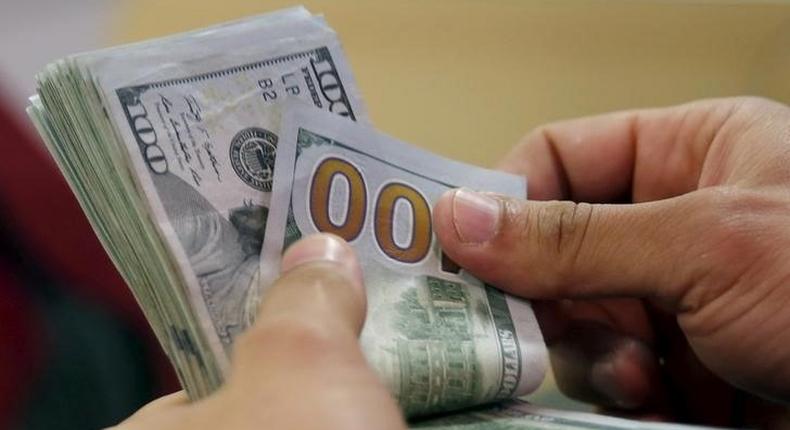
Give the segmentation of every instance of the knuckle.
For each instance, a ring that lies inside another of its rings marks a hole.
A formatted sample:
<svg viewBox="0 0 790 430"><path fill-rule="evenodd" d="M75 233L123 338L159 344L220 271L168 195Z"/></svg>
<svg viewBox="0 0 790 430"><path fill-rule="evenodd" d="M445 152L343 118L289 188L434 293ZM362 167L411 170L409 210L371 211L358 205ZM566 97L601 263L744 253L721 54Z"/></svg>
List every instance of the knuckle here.
<svg viewBox="0 0 790 430"><path fill-rule="evenodd" d="M323 261L307 263L292 269L281 277L278 283L288 284L290 288L298 288L305 290L303 294L321 294L324 290L333 291L345 291L347 286L352 282L339 263Z"/></svg>
<svg viewBox="0 0 790 430"><path fill-rule="evenodd" d="M729 114L725 116L725 122L721 127L721 134L728 135L731 139L743 135L748 131L756 128L759 129L766 123L771 123L766 119L778 116L785 116L787 111L787 106L777 101L762 97L754 96L742 96L729 99Z"/></svg>
<svg viewBox="0 0 790 430"><path fill-rule="evenodd" d="M261 357L274 352L280 356L293 357L311 357L332 352L350 336L351 328L346 320L349 312L364 306L364 299L358 296L355 289L348 286L349 278L339 271L335 264L322 263L305 264L288 272L271 288L268 296L264 298L259 319L235 341L234 354L245 357ZM360 318L364 311L358 315L354 312L354 318ZM354 320L354 326L362 322Z"/></svg>
<svg viewBox="0 0 790 430"><path fill-rule="evenodd" d="M761 208L767 203L762 195L756 192L728 187L715 187L698 191L699 196L696 200L695 205L691 210L696 214L692 231L699 232L704 254L719 262L729 264L740 261L744 261L744 257L756 255L757 247L763 243L761 231L763 227Z"/></svg>
<svg viewBox="0 0 790 430"><path fill-rule="evenodd" d="M756 287L755 280L763 278L759 273L767 267L772 267L779 261L785 261L781 251L782 238L786 235L788 201L757 190L723 186L702 189L689 194L685 230L692 235L687 244L692 255L698 262L690 273L690 287L683 298L685 314L693 315L722 296L723 291L733 288L743 288L750 291Z"/></svg>
<svg viewBox="0 0 790 430"><path fill-rule="evenodd" d="M553 131L560 123L554 123L541 125L533 129L521 138L515 149L519 152L525 152L535 147L554 146L556 140Z"/></svg>
<svg viewBox="0 0 790 430"><path fill-rule="evenodd" d="M529 157L528 154L536 148L546 144L546 140L545 127L541 127L532 130L521 138L515 146L510 150L506 156L499 161L498 166L506 171L522 174L527 171L529 163L528 162Z"/></svg>
<svg viewBox="0 0 790 430"><path fill-rule="evenodd" d="M569 268L575 265L586 243L585 239L593 218L594 205L586 203L578 203L563 201L552 201L537 203L527 203L520 225L520 241L535 250L541 255L549 256L553 261L546 262L557 268ZM556 270L551 272L559 273L563 270Z"/></svg>
<svg viewBox="0 0 790 430"><path fill-rule="evenodd" d="M770 106L774 106L779 103L771 99L765 97L755 96L739 96L733 98L733 102L737 105L748 110L752 110L753 109L758 110L763 109Z"/></svg>
<svg viewBox="0 0 790 430"><path fill-rule="evenodd" d="M532 145L546 141L546 133L545 135L546 126L544 125L535 128L529 131L521 140L520 145Z"/></svg>
<svg viewBox="0 0 790 430"><path fill-rule="evenodd" d="M548 249L553 249L558 256L564 256L578 252L582 239L587 230L592 212L592 205L584 203L558 202L552 202L541 207L537 215L537 221L538 237L543 239L542 245Z"/></svg>

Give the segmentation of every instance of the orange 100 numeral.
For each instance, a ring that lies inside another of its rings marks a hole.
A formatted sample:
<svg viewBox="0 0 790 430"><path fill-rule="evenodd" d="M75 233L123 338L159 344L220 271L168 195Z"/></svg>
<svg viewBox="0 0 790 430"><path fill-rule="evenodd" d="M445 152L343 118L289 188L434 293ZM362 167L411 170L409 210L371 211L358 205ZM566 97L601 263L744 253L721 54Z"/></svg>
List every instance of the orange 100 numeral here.
<svg viewBox="0 0 790 430"><path fill-rule="evenodd" d="M338 158L327 158L321 162L314 174L310 190L310 214L315 225L319 231L331 233L341 237L347 241L352 241L359 235L364 225L367 206L366 188L361 174L358 169L346 161ZM329 200L334 180L338 174L348 182L348 193L346 205L346 216L342 223L338 225L331 220L329 213L330 204Z"/></svg>
<svg viewBox="0 0 790 430"><path fill-rule="evenodd" d="M374 223L375 241L384 254L397 261L405 263L415 263L424 259L430 251L432 233L430 208L424 197L412 187L402 183L392 182L382 187L375 200ZM310 206L309 213L318 231L336 234L349 242L358 237L364 225L367 206L367 190L361 173L356 167L347 161L337 158L325 158L317 167L312 180L309 195ZM406 203L411 210L412 220L412 228L410 240L406 245L402 246L395 242L393 225L397 205L400 200ZM348 189L344 221L336 223L330 218L330 197L334 181L338 175L346 181Z"/></svg>

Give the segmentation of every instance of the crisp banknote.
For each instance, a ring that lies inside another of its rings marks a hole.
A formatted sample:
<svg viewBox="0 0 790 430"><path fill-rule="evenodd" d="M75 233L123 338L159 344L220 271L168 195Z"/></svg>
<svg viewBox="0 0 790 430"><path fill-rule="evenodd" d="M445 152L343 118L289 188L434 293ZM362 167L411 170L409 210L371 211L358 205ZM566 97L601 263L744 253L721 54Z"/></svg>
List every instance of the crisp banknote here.
<svg viewBox="0 0 790 430"><path fill-rule="evenodd" d="M234 338L251 320L246 303L256 276L272 184L279 119L266 107L286 97L300 98L320 108L355 121L365 118L364 106L335 33L320 18L312 17L305 9L294 9L198 32L189 37L173 38L88 54L80 60L93 76L106 101L105 107L127 149L134 177L177 265L192 299L191 309L197 316L213 353L222 364Z"/></svg>
<svg viewBox="0 0 790 430"><path fill-rule="evenodd" d="M219 388L228 367L228 353L235 336L245 329L256 313L249 295L256 292L259 257L269 200L279 121L266 107L286 97L298 98L348 120L365 120L364 107L336 35L323 19L297 7L173 36L71 56L49 64L37 77L39 93L32 97L28 111L106 250L133 292L189 394L195 399Z"/></svg>
<svg viewBox="0 0 790 430"><path fill-rule="evenodd" d="M397 397L406 414L411 416L448 410L517 396L534 390L543 379L547 360L545 345L530 305L480 282L443 257L431 227L431 207L444 191L461 186L521 196L525 195L524 179L448 160L390 138L367 127L349 122L299 103L288 103L284 108L271 205L262 254L261 275L265 286L277 276L281 253L290 243L305 235L321 231L337 234L350 242L361 259L368 296L368 315L360 340L367 359Z"/></svg>

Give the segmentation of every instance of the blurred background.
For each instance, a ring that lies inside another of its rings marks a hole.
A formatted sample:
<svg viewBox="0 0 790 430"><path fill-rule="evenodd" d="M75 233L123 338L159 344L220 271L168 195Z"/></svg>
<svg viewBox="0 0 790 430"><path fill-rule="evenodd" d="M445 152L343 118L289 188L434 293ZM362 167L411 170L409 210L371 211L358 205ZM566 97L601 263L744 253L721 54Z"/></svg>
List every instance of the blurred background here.
<svg viewBox="0 0 790 430"><path fill-rule="evenodd" d="M790 1L602 1L430 0L364 1L303 1L315 13L323 13L340 36L375 125L381 130L448 157L490 167L530 129L544 122L622 109L673 104L700 98L752 94L790 102ZM98 428L115 423L149 400L179 387L131 296L105 256L71 194L23 114L27 97L35 91L34 74L49 62L66 54L177 32L292 5L286 1L224 0L220 2L192 0L0 0L0 428ZM531 400L555 406L585 408L558 395L550 378Z"/></svg>

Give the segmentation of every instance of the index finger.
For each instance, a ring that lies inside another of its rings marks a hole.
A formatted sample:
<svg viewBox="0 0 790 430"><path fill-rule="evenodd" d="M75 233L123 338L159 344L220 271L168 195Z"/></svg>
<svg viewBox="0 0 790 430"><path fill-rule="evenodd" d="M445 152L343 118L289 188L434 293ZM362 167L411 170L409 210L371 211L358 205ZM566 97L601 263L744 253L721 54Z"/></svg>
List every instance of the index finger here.
<svg viewBox="0 0 790 430"><path fill-rule="evenodd" d="M539 127L524 138L508 155L499 166L502 170L528 176L529 198L537 200L570 200L588 202L610 202L625 199L636 202L661 199L686 193L696 188L707 152L727 121L743 100L738 98L704 100L672 107L623 111L596 116L558 122Z"/></svg>

